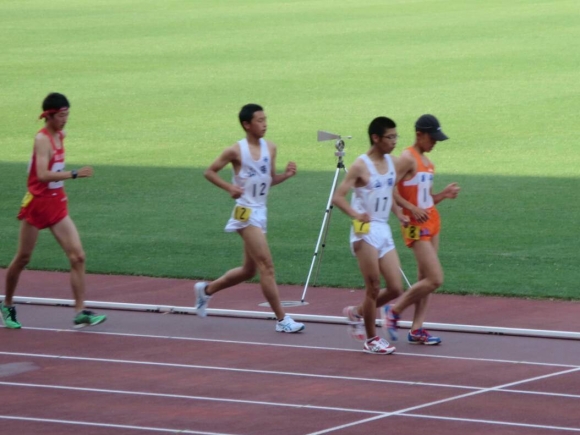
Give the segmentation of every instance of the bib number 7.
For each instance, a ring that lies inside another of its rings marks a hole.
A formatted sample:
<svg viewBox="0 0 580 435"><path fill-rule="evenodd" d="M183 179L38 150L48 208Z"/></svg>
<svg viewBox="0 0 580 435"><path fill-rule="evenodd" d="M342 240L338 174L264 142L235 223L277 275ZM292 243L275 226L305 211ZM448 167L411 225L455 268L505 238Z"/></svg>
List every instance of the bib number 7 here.
<svg viewBox="0 0 580 435"><path fill-rule="evenodd" d="M355 234L368 234L370 229L370 222L361 222L360 220L354 219L352 222Z"/></svg>

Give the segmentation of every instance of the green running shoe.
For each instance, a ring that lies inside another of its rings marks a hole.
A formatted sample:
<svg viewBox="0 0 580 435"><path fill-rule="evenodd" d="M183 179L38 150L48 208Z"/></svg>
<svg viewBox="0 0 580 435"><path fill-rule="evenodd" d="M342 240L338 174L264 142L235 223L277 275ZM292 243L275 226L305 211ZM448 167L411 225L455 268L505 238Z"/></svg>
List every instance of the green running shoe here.
<svg viewBox="0 0 580 435"><path fill-rule="evenodd" d="M0 305L0 310L2 314L2 319L4 324L6 328L11 329L20 329L21 325L18 321L16 317L16 310L14 306L6 307L3 302Z"/></svg>
<svg viewBox="0 0 580 435"><path fill-rule="evenodd" d="M86 326L93 326L102 323L107 319L106 315L98 315L90 310L84 310L75 316L74 321L74 328L82 328Z"/></svg>

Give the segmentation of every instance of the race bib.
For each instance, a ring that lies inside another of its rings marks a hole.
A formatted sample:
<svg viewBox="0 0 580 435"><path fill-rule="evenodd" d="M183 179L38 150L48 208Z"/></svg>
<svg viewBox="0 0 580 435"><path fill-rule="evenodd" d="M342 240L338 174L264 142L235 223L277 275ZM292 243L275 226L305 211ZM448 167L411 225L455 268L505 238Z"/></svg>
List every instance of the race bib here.
<svg viewBox="0 0 580 435"><path fill-rule="evenodd" d="M410 226L404 227L404 233L406 237L407 238L413 240L419 240L420 238L420 227L418 226L408 225Z"/></svg>
<svg viewBox="0 0 580 435"><path fill-rule="evenodd" d="M356 219L355 218L352 222L355 234L368 234L370 229L370 222L362 222Z"/></svg>
<svg viewBox="0 0 580 435"><path fill-rule="evenodd" d="M30 192L27 191L22 200L21 207L22 208L23 208L27 207L34 197L33 196Z"/></svg>
<svg viewBox="0 0 580 435"><path fill-rule="evenodd" d="M248 221L251 215L252 209L250 208L237 205L234 209L234 218L239 221L244 222Z"/></svg>

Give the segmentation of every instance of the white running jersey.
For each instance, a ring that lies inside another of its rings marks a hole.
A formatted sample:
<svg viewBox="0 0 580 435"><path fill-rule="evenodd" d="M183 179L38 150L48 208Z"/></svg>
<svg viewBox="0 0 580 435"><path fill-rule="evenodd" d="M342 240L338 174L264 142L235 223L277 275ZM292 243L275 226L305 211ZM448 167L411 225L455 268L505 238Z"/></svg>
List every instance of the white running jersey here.
<svg viewBox="0 0 580 435"><path fill-rule="evenodd" d="M242 206L261 207L265 207L270 186L272 181L271 172L271 159L267 143L264 139L260 139L260 156L258 160L254 160L251 155L247 139L243 139L238 142L240 147L241 159L241 167L239 173L233 175L233 184L243 188L244 192L241 197L236 200L237 204Z"/></svg>
<svg viewBox="0 0 580 435"><path fill-rule="evenodd" d="M390 214L393 198L393 188L395 184L396 174L394 165L390 155L385 154L385 159L388 165L388 171L384 174L380 174L371 160L365 153L359 157L365 162L370 174L370 179L366 186L355 188L351 200L351 205L356 212L361 213L367 213L372 221L376 221L387 222Z"/></svg>

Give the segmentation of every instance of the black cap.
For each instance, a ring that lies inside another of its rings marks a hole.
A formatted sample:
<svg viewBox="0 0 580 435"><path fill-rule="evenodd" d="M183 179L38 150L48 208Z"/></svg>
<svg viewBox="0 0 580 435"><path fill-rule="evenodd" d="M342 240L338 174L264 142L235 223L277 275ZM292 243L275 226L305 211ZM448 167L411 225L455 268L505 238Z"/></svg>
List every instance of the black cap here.
<svg viewBox="0 0 580 435"><path fill-rule="evenodd" d="M429 114L425 114L420 117L416 122L415 126L415 130L428 133L431 137L437 141L443 141L449 139L446 135L442 132L441 127L439 122L435 116Z"/></svg>

